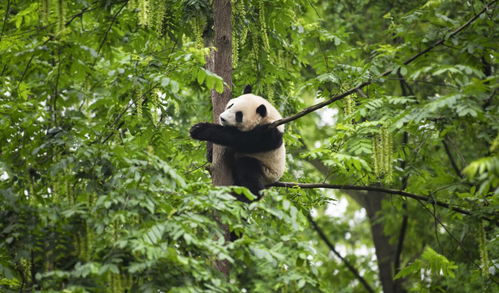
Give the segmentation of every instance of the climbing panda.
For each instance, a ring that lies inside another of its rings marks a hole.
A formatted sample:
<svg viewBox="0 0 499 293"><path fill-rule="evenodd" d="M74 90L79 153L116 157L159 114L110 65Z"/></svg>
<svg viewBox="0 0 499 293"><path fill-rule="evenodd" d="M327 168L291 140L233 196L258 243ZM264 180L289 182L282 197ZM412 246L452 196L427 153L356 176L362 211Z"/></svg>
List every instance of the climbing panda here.
<svg viewBox="0 0 499 293"><path fill-rule="evenodd" d="M286 153L283 139L284 125L269 128L269 124L282 118L279 112L265 98L249 93L252 88L246 87L244 94L229 101L224 112L220 114L219 119L220 124L216 124L204 122L194 125L190 130L191 137L198 140L210 142L224 146L232 150L230 160L233 173L234 185L247 187L258 199L262 198L261 191L269 184L276 182L283 174L285 170L285 159ZM247 197L235 195L239 200L248 202Z"/></svg>

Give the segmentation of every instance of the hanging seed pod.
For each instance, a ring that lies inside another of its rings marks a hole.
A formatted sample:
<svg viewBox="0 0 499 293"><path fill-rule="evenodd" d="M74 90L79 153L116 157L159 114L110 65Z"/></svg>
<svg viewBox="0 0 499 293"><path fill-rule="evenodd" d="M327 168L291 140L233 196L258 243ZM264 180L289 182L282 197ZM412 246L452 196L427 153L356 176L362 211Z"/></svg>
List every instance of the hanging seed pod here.
<svg viewBox="0 0 499 293"><path fill-rule="evenodd" d="M252 53L254 56L254 61L257 62L259 58L260 53L260 49L259 42L255 40L253 40L255 37L255 35L252 35L252 43L251 41L252 47ZM257 63L256 65L258 65Z"/></svg>
<svg viewBox="0 0 499 293"><path fill-rule="evenodd" d="M479 236L478 234L479 247L481 263L482 275L484 278L488 278L489 274L489 261L488 252L486 246L486 235L485 231L482 220L479 224L478 231Z"/></svg>
<svg viewBox="0 0 499 293"><path fill-rule="evenodd" d="M135 102L136 106L136 110L138 118L139 119L143 118L142 117L143 110L142 107L143 100L143 96L141 91L138 91L137 93Z"/></svg>
<svg viewBox="0 0 499 293"><path fill-rule="evenodd" d="M139 6L138 4L139 12L139 24L146 27L147 26L150 24L149 5L149 0L139 0Z"/></svg>
<svg viewBox="0 0 499 293"><path fill-rule="evenodd" d="M152 118L154 124L158 123L160 121L160 117L159 116L161 112L160 101L161 94L162 94L160 90L156 90L154 94L152 95L151 96L151 103L150 110Z"/></svg>
<svg viewBox="0 0 499 293"><path fill-rule="evenodd" d="M194 36L195 47L199 49L203 47L203 38L202 34L203 34L201 21L199 17L194 18L194 22L192 24Z"/></svg>
<svg viewBox="0 0 499 293"><path fill-rule="evenodd" d="M237 13L237 5L233 5L234 9L232 11L232 16L231 18L233 30L232 28L232 67L235 68L237 67L239 55L239 41L237 37L236 29L237 27L235 17Z"/></svg>
<svg viewBox="0 0 499 293"><path fill-rule="evenodd" d="M382 172L381 167L382 158L381 153L381 142L380 144L381 139L380 136L377 132L372 139L373 145L373 154L374 172L377 177L380 177Z"/></svg>
<svg viewBox="0 0 499 293"><path fill-rule="evenodd" d="M237 19L241 20L240 31L238 41L238 50L240 49L239 48L243 48L246 42L248 34L249 28L249 26L245 23L246 19L246 14L247 14L246 10L245 1L241 0L236 3L235 7L236 15L238 16ZM233 25L234 29L236 27L236 23L234 21ZM233 45L235 40L233 37Z"/></svg>
<svg viewBox="0 0 499 293"><path fill-rule="evenodd" d="M163 28L163 24L167 9L167 2L165 1L160 0L156 0L152 3L150 3L150 6L154 9L150 9L152 12L151 19L151 23L153 27L158 33L162 33Z"/></svg>
<svg viewBox="0 0 499 293"><path fill-rule="evenodd" d="M139 8L139 0L129 0L127 6L128 4L128 8L133 11L134 10Z"/></svg>
<svg viewBox="0 0 499 293"><path fill-rule="evenodd" d="M266 90L267 100L273 104L274 102L274 87L272 85L268 84L267 83Z"/></svg>
<svg viewBox="0 0 499 293"><path fill-rule="evenodd" d="M57 0L57 17L58 23L57 27L58 31L62 31L64 29L65 19L65 13L64 0Z"/></svg>
<svg viewBox="0 0 499 293"><path fill-rule="evenodd" d="M351 103L351 97L349 96L345 98L344 103L344 112L345 116L349 116L352 112Z"/></svg>
<svg viewBox="0 0 499 293"><path fill-rule="evenodd" d="M43 24L47 24L50 13L50 0L41 0L40 9L40 19L41 19Z"/></svg>
<svg viewBox="0 0 499 293"><path fill-rule="evenodd" d="M384 176L385 183L390 183L393 177L392 160L392 134L388 131L387 127L383 126L380 130L381 141L382 149L381 155L382 157L380 169Z"/></svg>
<svg viewBox="0 0 499 293"><path fill-rule="evenodd" d="M259 6L259 14L260 30L260 36L263 43L263 47L266 52L269 52L270 48L267 29L267 24L265 20L265 12L264 7L263 0L260 0L258 4Z"/></svg>
<svg viewBox="0 0 499 293"><path fill-rule="evenodd" d="M238 64L239 58L239 44L235 33L233 30L232 35L232 64L233 68L236 68Z"/></svg>

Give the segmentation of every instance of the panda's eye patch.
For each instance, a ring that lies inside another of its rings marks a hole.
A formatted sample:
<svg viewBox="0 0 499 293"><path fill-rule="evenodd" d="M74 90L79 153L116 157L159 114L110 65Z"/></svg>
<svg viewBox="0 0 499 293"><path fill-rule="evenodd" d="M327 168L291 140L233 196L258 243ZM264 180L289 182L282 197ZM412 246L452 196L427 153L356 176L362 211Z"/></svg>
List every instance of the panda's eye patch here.
<svg viewBox="0 0 499 293"><path fill-rule="evenodd" d="M238 123L242 122L243 118L243 113L241 111L237 111L239 112L236 112L236 122L240 122Z"/></svg>
<svg viewBox="0 0 499 293"><path fill-rule="evenodd" d="M235 104L230 104L232 105L230 105L225 109L229 109Z"/></svg>

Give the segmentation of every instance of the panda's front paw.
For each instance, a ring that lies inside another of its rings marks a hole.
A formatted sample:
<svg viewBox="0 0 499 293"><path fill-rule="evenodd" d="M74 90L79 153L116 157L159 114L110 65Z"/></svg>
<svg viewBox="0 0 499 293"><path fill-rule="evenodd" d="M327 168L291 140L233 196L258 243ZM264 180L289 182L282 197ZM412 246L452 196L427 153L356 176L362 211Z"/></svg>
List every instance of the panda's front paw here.
<svg viewBox="0 0 499 293"><path fill-rule="evenodd" d="M212 124L207 122L202 122L204 123L198 123L191 127L190 132L190 136L194 139L201 140L205 140L209 137L207 137L210 127L211 129Z"/></svg>

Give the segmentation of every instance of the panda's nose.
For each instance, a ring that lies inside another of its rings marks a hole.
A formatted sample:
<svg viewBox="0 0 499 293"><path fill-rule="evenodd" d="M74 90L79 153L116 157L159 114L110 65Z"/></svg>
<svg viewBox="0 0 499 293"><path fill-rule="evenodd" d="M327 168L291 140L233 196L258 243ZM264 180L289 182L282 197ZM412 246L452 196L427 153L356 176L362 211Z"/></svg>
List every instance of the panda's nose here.
<svg viewBox="0 0 499 293"><path fill-rule="evenodd" d="M223 123L227 122L226 121L224 118L220 117L221 122Z"/></svg>

